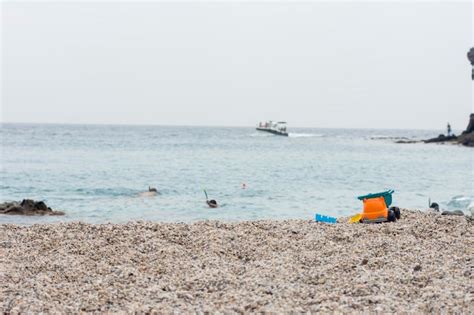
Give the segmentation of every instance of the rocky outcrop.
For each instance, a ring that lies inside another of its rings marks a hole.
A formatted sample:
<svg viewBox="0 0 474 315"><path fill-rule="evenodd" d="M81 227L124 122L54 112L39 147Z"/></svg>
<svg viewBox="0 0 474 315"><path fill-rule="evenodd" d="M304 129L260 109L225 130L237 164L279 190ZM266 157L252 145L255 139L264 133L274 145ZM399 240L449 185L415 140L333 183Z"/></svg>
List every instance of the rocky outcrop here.
<svg viewBox="0 0 474 315"><path fill-rule="evenodd" d="M464 130L460 136L453 135L449 136L445 136L444 134L440 134L438 137L429 139L427 140L423 140L424 143L446 143L461 144L465 146L474 147L474 114L470 114L470 119L467 127L465 131ZM402 142L397 142L400 143Z"/></svg>
<svg viewBox="0 0 474 315"><path fill-rule="evenodd" d="M465 131L463 131L463 134L467 133L471 133L474 132L474 113L471 113L470 116L470 120L468 125Z"/></svg>
<svg viewBox="0 0 474 315"><path fill-rule="evenodd" d="M474 132L473 132L466 134L462 134L462 135L458 137L458 143L459 143L465 146L474 147Z"/></svg>
<svg viewBox="0 0 474 315"><path fill-rule="evenodd" d="M446 142L453 141L457 140L457 136L453 135L449 136L445 136L444 134L440 134L438 137L429 139L427 140L423 140L424 143L431 143Z"/></svg>
<svg viewBox="0 0 474 315"><path fill-rule="evenodd" d="M472 71L472 80L474 80L474 48L471 48L467 55L468 58L473 68Z"/></svg>
<svg viewBox="0 0 474 315"><path fill-rule="evenodd" d="M458 142L461 144L466 145L464 146L474 147L474 114L471 114L469 123L466 129L458 138Z"/></svg>
<svg viewBox="0 0 474 315"><path fill-rule="evenodd" d="M60 211L54 211L49 207L42 201L36 201L29 199L25 199L20 202L7 202L0 204L0 214L17 215L64 215L64 212Z"/></svg>
<svg viewBox="0 0 474 315"><path fill-rule="evenodd" d="M400 144L410 144L422 142L418 140L397 140L399 141L395 141L395 143Z"/></svg>

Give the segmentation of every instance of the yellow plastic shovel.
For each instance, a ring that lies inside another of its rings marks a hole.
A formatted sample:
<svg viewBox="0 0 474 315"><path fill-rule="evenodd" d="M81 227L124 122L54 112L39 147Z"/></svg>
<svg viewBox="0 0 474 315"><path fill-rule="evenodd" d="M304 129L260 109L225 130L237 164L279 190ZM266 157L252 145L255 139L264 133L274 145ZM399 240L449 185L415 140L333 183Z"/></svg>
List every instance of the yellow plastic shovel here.
<svg viewBox="0 0 474 315"><path fill-rule="evenodd" d="M352 216L349 221L349 223L359 223L359 222L361 218L361 214L357 214L353 216Z"/></svg>

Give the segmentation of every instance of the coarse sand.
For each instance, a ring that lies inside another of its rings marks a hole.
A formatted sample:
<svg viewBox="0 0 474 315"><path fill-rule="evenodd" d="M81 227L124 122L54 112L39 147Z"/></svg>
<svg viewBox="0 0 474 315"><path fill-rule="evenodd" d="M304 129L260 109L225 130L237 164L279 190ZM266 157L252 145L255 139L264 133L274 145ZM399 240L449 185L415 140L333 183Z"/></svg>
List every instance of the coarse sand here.
<svg viewBox="0 0 474 315"><path fill-rule="evenodd" d="M342 222L333 225L302 220L227 222L206 221L189 224L178 223L135 222L124 224L106 224L64 223L21 226L8 224L0 225L0 311L7 313L153 312L164 313L195 313L308 312L339 312L348 313L385 312L420 313L433 312L474 314L474 231L472 219L461 216L446 216L402 209L402 219L394 223L372 224L350 224Z"/></svg>

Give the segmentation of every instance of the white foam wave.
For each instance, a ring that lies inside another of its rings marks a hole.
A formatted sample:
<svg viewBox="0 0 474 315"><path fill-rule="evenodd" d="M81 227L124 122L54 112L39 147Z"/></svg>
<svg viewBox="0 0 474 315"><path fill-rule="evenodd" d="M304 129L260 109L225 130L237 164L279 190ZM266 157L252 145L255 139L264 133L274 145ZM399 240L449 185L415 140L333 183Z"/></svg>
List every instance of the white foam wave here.
<svg viewBox="0 0 474 315"><path fill-rule="evenodd" d="M392 136L382 135L372 135L368 137L371 139L390 139L391 137Z"/></svg>
<svg viewBox="0 0 474 315"><path fill-rule="evenodd" d="M459 195L451 198L452 199L448 201L447 205L448 207L453 209L458 208L465 209L469 209L469 208L474 202L473 198L468 196Z"/></svg>
<svg viewBox="0 0 474 315"><path fill-rule="evenodd" d="M409 138L407 137L399 136L381 135L372 135L368 137L372 140L409 140Z"/></svg>
<svg viewBox="0 0 474 315"><path fill-rule="evenodd" d="M474 217L474 201L470 203L467 209L469 211L470 211L471 216Z"/></svg>
<svg viewBox="0 0 474 315"><path fill-rule="evenodd" d="M300 133L289 133L289 137L297 138L300 137L321 137L324 135L320 134L316 134Z"/></svg>
<svg viewBox="0 0 474 315"><path fill-rule="evenodd" d="M262 132L257 132L259 133L254 133L250 134L250 137L265 137L274 136L270 133Z"/></svg>

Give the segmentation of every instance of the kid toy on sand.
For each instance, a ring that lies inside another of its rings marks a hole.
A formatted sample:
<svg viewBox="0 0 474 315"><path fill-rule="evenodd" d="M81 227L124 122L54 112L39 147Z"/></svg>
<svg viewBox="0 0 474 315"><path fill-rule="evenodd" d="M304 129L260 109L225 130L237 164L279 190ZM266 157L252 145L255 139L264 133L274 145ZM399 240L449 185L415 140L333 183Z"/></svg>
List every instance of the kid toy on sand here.
<svg viewBox="0 0 474 315"><path fill-rule="evenodd" d="M400 213L400 209L397 207L390 207L392 200L392 194L395 190L387 190L387 191L359 196L358 199L363 201L363 211L360 216L360 223L371 223L390 222L394 222L401 217Z"/></svg>
<svg viewBox="0 0 474 315"><path fill-rule="evenodd" d="M319 214L315 214L315 221L318 222L322 222L326 223L335 224L337 223L337 219L333 217L323 215Z"/></svg>

